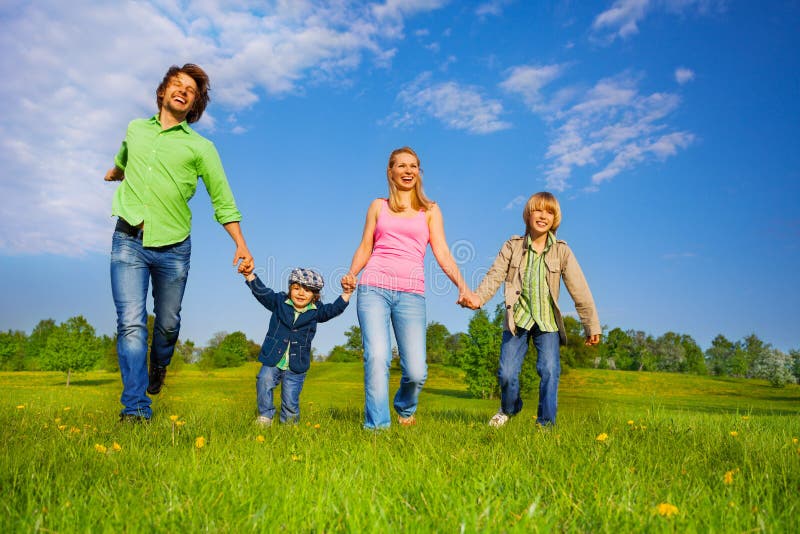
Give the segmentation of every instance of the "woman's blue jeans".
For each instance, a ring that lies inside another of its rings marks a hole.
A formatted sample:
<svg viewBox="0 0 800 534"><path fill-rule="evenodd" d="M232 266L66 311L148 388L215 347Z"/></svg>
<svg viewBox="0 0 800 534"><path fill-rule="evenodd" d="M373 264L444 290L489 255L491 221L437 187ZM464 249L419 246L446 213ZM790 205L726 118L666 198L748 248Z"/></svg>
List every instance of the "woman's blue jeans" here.
<svg viewBox="0 0 800 534"><path fill-rule="evenodd" d="M151 248L143 247L141 237L134 237L119 231L113 233L110 270L112 292L117 314L117 350L123 387L121 402L123 406L122 413L151 417L151 401L145 392L148 385L147 343L148 339L146 302L149 283L152 278L155 322L150 357L155 366L165 367L170 363L179 334L181 304L188 275L191 251L191 238L170 246Z"/></svg>
<svg viewBox="0 0 800 534"><path fill-rule="evenodd" d="M274 404L274 389L281 383L281 398L280 423L298 422L300 415L299 399L307 373L296 373L289 369L283 370L263 364L257 376L257 403L259 415L274 419L276 408Z"/></svg>
<svg viewBox="0 0 800 534"><path fill-rule="evenodd" d="M358 287L357 300L357 313L362 335L364 351L365 418L363 427L370 429L390 427L391 421L389 405L389 370L392 357L390 324L393 328L399 352L401 371L400 386L394 398L394 409L402 417L409 417L416 412L419 394L427 377L426 352L426 312L424 295L363 285Z"/></svg>
<svg viewBox="0 0 800 534"><path fill-rule="evenodd" d="M537 416L537 423L544 425L553 425L556 420L558 387L561 369L560 362L560 337L558 332L542 332L537 325L530 331L517 327L515 336L508 330L503 330L498 377L501 394L501 411L511 417L522 410L519 377L531 337L537 352L537 372L540 378L539 397Z"/></svg>

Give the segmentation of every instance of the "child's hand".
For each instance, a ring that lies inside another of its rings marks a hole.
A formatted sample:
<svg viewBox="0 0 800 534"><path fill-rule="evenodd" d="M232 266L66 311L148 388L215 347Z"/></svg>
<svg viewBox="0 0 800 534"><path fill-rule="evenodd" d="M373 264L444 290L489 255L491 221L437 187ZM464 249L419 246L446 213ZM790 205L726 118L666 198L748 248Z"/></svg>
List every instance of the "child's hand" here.
<svg viewBox="0 0 800 534"><path fill-rule="evenodd" d="M341 278L341 285L343 292L347 293L351 293L356 290L357 283L357 279L352 273L348 273Z"/></svg>
<svg viewBox="0 0 800 534"><path fill-rule="evenodd" d="M466 290L465 292L461 294L457 302L457 303L463 307L475 310L479 308L481 304L479 296L470 290Z"/></svg>
<svg viewBox="0 0 800 534"><path fill-rule="evenodd" d="M253 280L255 277L253 273L254 271L254 263L252 260L248 262L243 260L238 267L238 271L249 281Z"/></svg>

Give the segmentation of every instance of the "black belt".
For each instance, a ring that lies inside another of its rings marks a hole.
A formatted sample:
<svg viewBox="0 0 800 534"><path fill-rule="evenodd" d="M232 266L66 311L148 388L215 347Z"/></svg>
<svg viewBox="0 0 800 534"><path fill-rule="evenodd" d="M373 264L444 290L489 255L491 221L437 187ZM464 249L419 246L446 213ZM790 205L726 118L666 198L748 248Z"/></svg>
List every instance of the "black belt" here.
<svg viewBox="0 0 800 534"><path fill-rule="evenodd" d="M126 221L123 218L119 217L115 227L115 231L119 231L128 235L135 238L141 239L142 235L142 229L136 226L132 226Z"/></svg>

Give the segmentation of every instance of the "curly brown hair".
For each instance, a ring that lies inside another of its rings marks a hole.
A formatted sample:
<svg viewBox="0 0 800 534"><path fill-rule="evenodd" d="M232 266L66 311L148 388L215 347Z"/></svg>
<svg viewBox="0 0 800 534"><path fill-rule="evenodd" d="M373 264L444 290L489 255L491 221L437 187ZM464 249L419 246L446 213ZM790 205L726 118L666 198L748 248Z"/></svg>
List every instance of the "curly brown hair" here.
<svg viewBox="0 0 800 534"><path fill-rule="evenodd" d="M200 120L205 109L210 100L209 92L210 90L210 84L209 77L203 69L196 64L188 63L181 67L174 65L169 68L157 89L156 94L157 104L158 110L161 110L164 95L167 87L172 79L180 73L186 74L194 80L197 86L197 92L193 106L187 115L186 119L188 123L194 123Z"/></svg>

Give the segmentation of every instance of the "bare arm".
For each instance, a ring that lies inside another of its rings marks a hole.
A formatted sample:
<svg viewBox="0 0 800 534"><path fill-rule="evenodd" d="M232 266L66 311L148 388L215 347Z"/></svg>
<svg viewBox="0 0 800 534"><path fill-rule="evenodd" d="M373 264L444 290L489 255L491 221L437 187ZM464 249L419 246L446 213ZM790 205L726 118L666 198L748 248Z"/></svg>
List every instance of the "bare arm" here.
<svg viewBox="0 0 800 534"><path fill-rule="evenodd" d="M105 173L104 180L107 181L121 181L125 178L123 170L115 166Z"/></svg>
<svg viewBox="0 0 800 534"><path fill-rule="evenodd" d="M459 292L459 297L458 302L462 303L472 299L472 292L467 285L451 253L445 237L443 217L438 205L434 204L428 212L428 221L430 236L430 245L437 262L448 277L457 287Z"/></svg>
<svg viewBox="0 0 800 534"><path fill-rule="evenodd" d="M349 280L354 284L355 278L364 267L371 256L374 244L374 233L378 217L383 201L382 199L376 199L371 203L367 213L361 241L356 250L352 259L348 274L344 278Z"/></svg>
<svg viewBox="0 0 800 534"><path fill-rule="evenodd" d="M253 266L253 258L247 246L238 221L234 221L223 225L227 232L235 242L236 248L233 261L233 265L238 265L239 273L252 272Z"/></svg>

